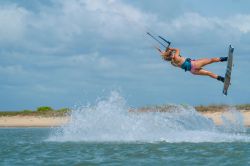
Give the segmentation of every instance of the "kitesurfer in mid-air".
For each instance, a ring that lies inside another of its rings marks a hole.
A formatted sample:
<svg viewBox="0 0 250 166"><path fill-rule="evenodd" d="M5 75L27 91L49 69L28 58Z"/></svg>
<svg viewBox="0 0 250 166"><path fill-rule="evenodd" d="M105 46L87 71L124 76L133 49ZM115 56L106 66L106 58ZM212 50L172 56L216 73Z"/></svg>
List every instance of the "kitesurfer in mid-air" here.
<svg viewBox="0 0 250 166"><path fill-rule="evenodd" d="M211 72L207 70L203 69L204 66L215 62L222 62L227 61L227 57L213 58L206 58L194 60L192 60L189 58L182 57L180 54L180 50L177 48L169 48L165 51L162 51L160 48L156 47L156 48L160 53L160 54L164 60L171 62L172 65L183 69L186 71L190 71L191 73L195 75L199 75L210 76L210 77L218 80L224 82L224 77L218 75Z"/></svg>

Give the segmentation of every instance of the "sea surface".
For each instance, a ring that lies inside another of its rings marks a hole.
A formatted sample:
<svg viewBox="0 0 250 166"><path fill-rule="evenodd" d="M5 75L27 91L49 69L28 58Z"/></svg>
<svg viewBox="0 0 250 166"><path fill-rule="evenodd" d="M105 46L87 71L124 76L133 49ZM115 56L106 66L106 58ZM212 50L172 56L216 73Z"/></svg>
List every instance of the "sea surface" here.
<svg viewBox="0 0 250 166"><path fill-rule="evenodd" d="M233 108L229 110L221 117L223 122L222 126L216 126L211 119L204 117L191 106L177 105L169 112L153 112L142 113L128 112L128 108L124 99L118 93L113 93L108 98L98 101L96 104L77 108L70 114L71 119L69 123L56 128L0 128L0 166L11 166L16 165L20 166L61 165L154 165L224 165L250 165L250 129L243 126L243 116Z"/></svg>

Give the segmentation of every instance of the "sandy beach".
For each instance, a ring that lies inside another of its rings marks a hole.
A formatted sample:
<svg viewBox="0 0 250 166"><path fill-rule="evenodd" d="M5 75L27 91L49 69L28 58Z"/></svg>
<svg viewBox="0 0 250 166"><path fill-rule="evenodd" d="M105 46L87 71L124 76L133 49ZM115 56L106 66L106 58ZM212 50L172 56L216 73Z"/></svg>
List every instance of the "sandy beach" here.
<svg viewBox="0 0 250 166"><path fill-rule="evenodd" d="M62 125L66 123L67 123L68 119L67 117L46 117L28 116L3 116L1 117L0 118L0 127L54 127Z"/></svg>
<svg viewBox="0 0 250 166"><path fill-rule="evenodd" d="M201 113L205 116L212 119L213 120L215 124L220 125L222 124L222 118L221 120L222 115L226 116L230 119L232 119L232 121L236 118L235 115L234 115L229 112L204 112L206 113ZM250 111L244 111L242 110L240 115L244 116L243 117L243 122L245 126L250 127Z"/></svg>
<svg viewBox="0 0 250 166"><path fill-rule="evenodd" d="M0 127L54 127L62 125L68 122L69 118L67 117L46 117L28 116L4 116L0 117ZM203 113L200 113L207 117L212 119L213 120L215 124L220 125L222 124L222 120L221 117L223 114L223 112L207 112ZM250 126L250 111L241 111L241 116L242 114L244 119L243 121L245 126ZM232 114L228 114L229 118L231 116L232 118ZM224 115L228 115L226 114L224 113Z"/></svg>

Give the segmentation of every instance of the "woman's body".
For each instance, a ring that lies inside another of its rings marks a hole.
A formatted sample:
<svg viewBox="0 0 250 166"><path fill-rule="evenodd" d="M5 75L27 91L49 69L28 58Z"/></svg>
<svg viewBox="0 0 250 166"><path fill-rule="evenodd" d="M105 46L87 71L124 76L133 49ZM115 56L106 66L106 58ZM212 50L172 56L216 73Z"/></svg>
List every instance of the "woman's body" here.
<svg viewBox="0 0 250 166"><path fill-rule="evenodd" d="M180 52L179 49L175 48L168 48L168 50L166 51L162 51L158 48L157 48L164 60L172 62L171 63L171 64L177 67L179 67L185 70L185 71L189 71L193 74L197 75L201 75L210 76L210 77L218 80L224 82L224 77L222 77L218 75L204 69L202 67L209 64L216 62L220 62L227 61L227 57L215 58L207 58L195 60L191 60L190 58L187 58L180 56Z"/></svg>

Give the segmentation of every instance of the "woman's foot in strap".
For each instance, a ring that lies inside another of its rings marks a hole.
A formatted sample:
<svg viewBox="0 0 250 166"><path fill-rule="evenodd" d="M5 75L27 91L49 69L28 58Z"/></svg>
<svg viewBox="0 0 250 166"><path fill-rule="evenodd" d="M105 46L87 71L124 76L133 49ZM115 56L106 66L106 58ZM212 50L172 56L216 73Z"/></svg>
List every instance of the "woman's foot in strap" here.
<svg viewBox="0 0 250 166"><path fill-rule="evenodd" d="M220 62L222 62L227 61L228 57L220 57Z"/></svg>
<svg viewBox="0 0 250 166"><path fill-rule="evenodd" d="M224 84L225 78L224 77L220 76L219 77L218 75L217 80L223 82Z"/></svg>

